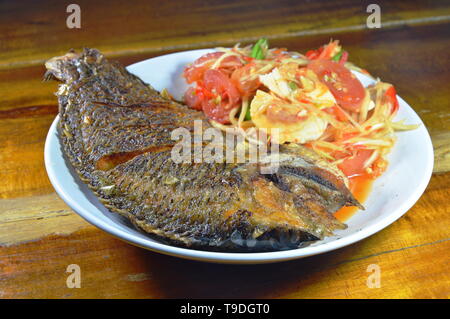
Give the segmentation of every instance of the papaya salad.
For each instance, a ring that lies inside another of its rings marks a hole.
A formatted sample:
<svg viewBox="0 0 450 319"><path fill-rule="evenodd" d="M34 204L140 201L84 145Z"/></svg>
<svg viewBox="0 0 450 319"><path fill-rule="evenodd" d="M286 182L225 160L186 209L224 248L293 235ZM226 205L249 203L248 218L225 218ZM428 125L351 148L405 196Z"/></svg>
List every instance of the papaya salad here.
<svg viewBox="0 0 450 319"><path fill-rule="evenodd" d="M238 127L249 134L259 129L267 130L270 140L270 129L278 128L277 139L268 142L285 143L298 143L310 148L336 166L349 178L364 175L375 178L383 173L387 167L386 157L395 143L394 131L414 129L417 125L406 125L403 121L395 122L394 119L399 107L394 86L377 80L374 85L364 87L351 70L367 74L369 73L348 62L349 53L340 46L339 41L331 41L317 49L302 54L282 48L269 48L267 39L260 39L255 45L242 47L238 44L231 48L218 48L216 52L205 54L184 69L184 78L191 85L185 93L185 102L189 107L202 111L215 127L222 129Z"/></svg>

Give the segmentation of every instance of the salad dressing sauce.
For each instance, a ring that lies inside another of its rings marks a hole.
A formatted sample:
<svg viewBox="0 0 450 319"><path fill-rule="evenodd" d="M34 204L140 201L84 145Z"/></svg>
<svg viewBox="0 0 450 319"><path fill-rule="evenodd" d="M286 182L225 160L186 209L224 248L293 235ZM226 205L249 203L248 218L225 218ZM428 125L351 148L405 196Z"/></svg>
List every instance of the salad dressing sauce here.
<svg viewBox="0 0 450 319"><path fill-rule="evenodd" d="M367 175L363 175L359 176L353 177L349 179L349 188L351 192L354 196L360 203L364 203L368 196L371 190L374 179ZM342 222L346 222L350 218L358 211L358 207L343 207L334 214L337 219Z"/></svg>

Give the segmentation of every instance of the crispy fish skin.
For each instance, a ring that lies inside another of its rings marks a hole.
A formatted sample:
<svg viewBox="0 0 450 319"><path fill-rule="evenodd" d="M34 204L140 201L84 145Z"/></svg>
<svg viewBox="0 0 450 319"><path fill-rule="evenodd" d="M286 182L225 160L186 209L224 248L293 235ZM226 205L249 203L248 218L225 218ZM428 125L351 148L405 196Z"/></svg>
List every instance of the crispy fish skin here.
<svg viewBox="0 0 450 319"><path fill-rule="evenodd" d="M258 163L189 163L177 164L171 160L171 149L176 142L171 138L172 129L184 127L192 131L194 120L201 120L204 128L211 126L202 113L162 97L158 92L116 63L107 61L96 49L86 49L80 54L70 52L64 56L51 59L46 63L46 78L54 77L63 82L58 91L60 121L58 129L64 152L82 181L86 183L107 208L128 218L135 226L151 235L180 246L223 251L259 251L291 249L331 235L334 230L347 227L333 216L333 212L345 205L360 205L354 198L334 168L330 167L305 148L295 145L283 145L280 149L281 157L279 170L273 174L260 174Z"/></svg>

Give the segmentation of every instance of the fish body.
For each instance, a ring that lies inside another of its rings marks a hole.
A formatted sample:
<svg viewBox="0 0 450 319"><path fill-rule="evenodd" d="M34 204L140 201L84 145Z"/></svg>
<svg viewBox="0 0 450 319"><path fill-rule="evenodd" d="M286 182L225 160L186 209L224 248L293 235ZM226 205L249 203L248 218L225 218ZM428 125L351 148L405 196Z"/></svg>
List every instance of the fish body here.
<svg viewBox="0 0 450 319"><path fill-rule="evenodd" d="M171 132L181 127L193 132L194 121L201 121L203 129L212 127L202 113L163 97L154 89L116 63L107 61L96 49L85 49L81 54L70 52L64 56L51 59L46 63L46 78L54 77L63 82L57 92L60 118L58 129L59 137L65 154L83 182L87 184L105 207L128 218L137 228L156 238L176 245L193 248L222 251L267 251L296 248L333 234L335 230L347 227L333 216L334 211L346 205L360 205L350 193L338 171L320 159L310 150L294 144L280 146L279 170L272 174L262 174L257 163L218 162L210 163L177 163L172 160L172 149L176 142L172 139Z"/></svg>

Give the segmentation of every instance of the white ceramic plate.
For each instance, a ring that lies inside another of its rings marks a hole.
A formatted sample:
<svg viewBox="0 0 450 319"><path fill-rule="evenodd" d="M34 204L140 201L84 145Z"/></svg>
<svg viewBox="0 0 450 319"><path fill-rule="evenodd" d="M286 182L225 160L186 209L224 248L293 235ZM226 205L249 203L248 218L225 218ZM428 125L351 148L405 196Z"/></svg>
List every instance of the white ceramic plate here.
<svg viewBox="0 0 450 319"><path fill-rule="evenodd" d="M396 220L408 211L424 192L432 173L433 163L433 149L429 135L420 118L404 100L399 98L400 107L397 118L406 119L408 123L421 123L420 129L398 133L398 140L389 157L389 169L375 181L372 191L365 203L366 210L357 212L352 218L347 221L348 228L342 231L337 231L335 236L316 242L308 247L284 251L257 253L229 253L213 252L181 248L164 244L151 239L136 229L126 220L120 216L110 212L103 206L99 202L90 190L81 182L69 163L63 157L56 128L59 118L56 117L48 133L45 148L45 164L50 179L57 193L73 210L90 223L115 236L134 245L157 252L189 259L212 262L245 264L274 262L300 258L322 253L343 247L363 239L381 230ZM166 87L175 98L180 99L187 86L181 75L184 66L210 50L195 50L166 55L146 60L129 66L127 69L160 91ZM374 82L364 75L356 74L365 86Z"/></svg>

